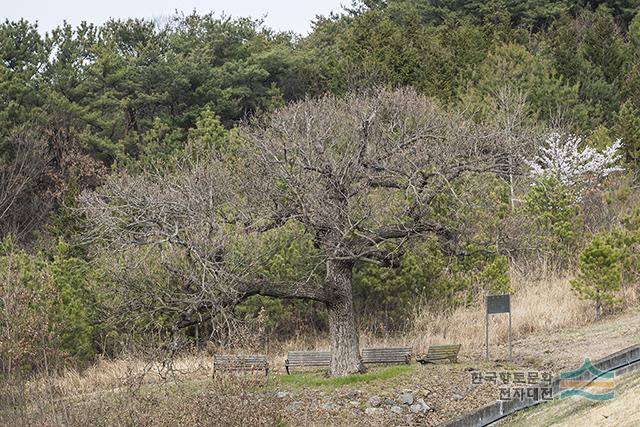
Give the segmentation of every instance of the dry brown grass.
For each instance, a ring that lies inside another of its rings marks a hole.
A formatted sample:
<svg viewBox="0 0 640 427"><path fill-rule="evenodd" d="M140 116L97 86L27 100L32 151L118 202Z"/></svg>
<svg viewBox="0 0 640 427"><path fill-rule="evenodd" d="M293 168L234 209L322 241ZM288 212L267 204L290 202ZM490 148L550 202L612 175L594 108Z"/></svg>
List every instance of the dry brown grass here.
<svg viewBox="0 0 640 427"><path fill-rule="evenodd" d="M511 284L514 290L512 301L512 322L513 338L518 339L535 334L551 332L595 321L593 303L579 299L572 290L569 283L571 276L558 276L545 272L539 275L548 278L534 278L517 273L511 273ZM426 305L415 311L411 327L403 333L393 333L382 335L365 330L360 333L360 347L411 346L417 354L427 351L431 344L462 343L462 356L471 352L476 352L484 347L485 325L484 303L481 297L470 306L444 311L439 307ZM273 345L268 353L277 366L282 366L287 351L304 349L327 350L330 346L326 336L303 335L285 342ZM506 343L508 339L508 316L504 314L490 317L490 343L495 344ZM637 288L629 287L623 291L623 298L627 307L639 300Z"/></svg>
<svg viewBox="0 0 640 427"><path fill-rule="evenodd" d="M47 376L41 375L24 382L18 383L20 387L19 392L22 399L33 401L43 397L57 399L90 394L107 390L116 391L131 389L138 389L148 384L156 384L171 381L176 382L188 380L196 380L210 377L212 373L211 357L205 352L183 355L174 360L170 368L158 362L146 362L136 357L126 357L115 360L100 359L92 366L82 371L71 369Z"/></svg>
<svg viewBox="0 0 640 427"><path fill-rule="evenodd" d="M265 376L240 376L228 375L221 379L214 381L206 377L196 381L186 381L176 378L170 381L161 381L154 385L145 384L137 386L130 384L110 390L94 390L89 393L80 394L70 388L78 381L67 376L61 379L69 382L65 385L68 389L64 398L45 393L36 393L33 389L18 405L3 405L0 409L0 425L15 426L181 426L201 425L205 426L242 426L246 425L267 426L279 425L283 416L283 403L277 400L270 399L271 394L266 388ZM109 366L99 377L116 383L122 373L118 367ZM97 382L95 376L91 375L80 382L84 385L91 383L97 387L105 384Z"/></svg>
<svg viewBox="0 0 640 427"><path fill-rule="evenodd" d="M595 312L593 303L579 299L572 290L569 282L573 276L559 276L547 270L534 277L518 273L511 273L511 284L514 290L512 300L512 328L514 340L541 333L548 333L571 327L583 325L595 321ZM360 347L411 346L417 354L427 351L430 344L459 343L463 345L462 354L475 353L484 347L485 325L484 302L481 297L470 306L444 311L441 307L425 305L416 310L410 328L402 333L381 334L366 330L360 332ZM329 350L329 341L326 335L300 334L284 343L273 343L266 351L276 371L284 364L286 352L290 350ZM490 316L490 344L505 344L508 339L508 315ZM640 300L638 288L630 286L623 289L621 296L625 303L617 311L633 305Z"/></svg>
<svg viewBox="0 0 640 427"><path fill-rule="evenodd" d="M240 410L247 412L242 396L248 388L252 390L252 400L264 393L264 386L258 376L252 376L225 380L215 383L210 380L212 369L210 351L183 355L175 360L170 372L160 363L147 363L134 356L117 360L100 360L91 367L81 372L71 369L55 375L35 378L27 382L1 385L0 394L4 395L0 409L0 424L5 425L9 421L14 425L83 425L87 424L102 425L128 424L143 425L166 425L170 421L180 425L202 419L190 413L197 411L192 402L230 408L229 414L225 409L218 413L206 412L211 419L223 419ZM533 280L513 274L513 325L514 339L523 339L552 333L591 322L595 320L593 304L577 298L570 288L568 277L554 277L546 279ZM361 334L361 347L408 345L417 353L425 352L430 344L459 343L463 345L461 358L477 357L484 345L484 305L479 299L471 307L461 307L447 313L426 307L416 311L412 328L405 332L383 336L365 331ZM273 373L281 372L286 352L290 350L311 349L329 349L328 337L309 334L301 334L288 342L272 343L263 352L268 354ZM507 315L499 315L491 320L491 343L502 344L507 341ZM262 415L250 421L257 425L277 423L281 418L281 408L269 409L266 403ZM156 409L168 401L176 402L185 407L179 414ZM638 301L637 289L629 288L624 291L626 306ZM256 348L233 350L238 353L256 352ZM237 418L238 424L249 420ZM189 390L184 389L185 384L189 384Z"/></svg>
<svg viewBox="0 0 640 427"><path fill-rule="evenodd" d="M555 331L564 328L582 324L595 320L592 304L581 300L573 293L569 284L570 277L553 277L537 280L531 280L513 273L511 280L514 291L512 299L512 322L513 338L517 339L532 334ZM409 334L408 342L412 342L417 351L426 351L429 345L444 343L461 343L464 350L484 348L485 326L484 301L478 299L472 307L462 307L446 313L427 307L417 311L414 320L413 329ZM504 314L490 317L490 343L505 343L508 338L508 315Z"/></svg>

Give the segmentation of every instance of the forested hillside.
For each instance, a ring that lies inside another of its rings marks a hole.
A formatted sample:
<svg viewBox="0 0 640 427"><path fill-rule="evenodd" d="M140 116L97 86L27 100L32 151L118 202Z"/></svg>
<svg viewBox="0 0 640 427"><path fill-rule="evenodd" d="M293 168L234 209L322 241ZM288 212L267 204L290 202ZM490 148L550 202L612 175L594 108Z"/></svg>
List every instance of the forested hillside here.
<svg viewBox="0 0 640 427"><path fill-rule="evenodd" d="M116 356L141 349L165 349L171 353L212 341L219 346L247 345L253 339L283 340L302 333L329 333L357 344L357 325L375 333L409 329L417 309L442 312L477 303L484 294L511 292L510 275L569 274L576 297L592 301L599 317L636 301L626 297L638 287L640 211L638 208L638 173L640 172L640 1L543 1L358 0L335 16L318 17L309 36L275 32L250 18L176 14L162 22L149 20L112 21L97 27L89 22L73 28L65 23L50 33L42 34L34 23L20 21L0 24L0 375L28 375L43 369L84 365L101 355ZM331 366L335 375L360 370L355 362Z"/></svg>

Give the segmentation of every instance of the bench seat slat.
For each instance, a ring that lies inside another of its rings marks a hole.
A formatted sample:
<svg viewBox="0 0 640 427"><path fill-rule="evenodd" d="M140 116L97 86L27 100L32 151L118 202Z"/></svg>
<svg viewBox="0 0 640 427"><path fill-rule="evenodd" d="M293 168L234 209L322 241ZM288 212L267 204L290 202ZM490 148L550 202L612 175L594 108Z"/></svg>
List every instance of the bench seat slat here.
<svg viewBox="0 0 640 427"><path fill-rule="evenodd" d="M423 358L418 360L419 362L423 363L428 363L436 361L448 360L452 362L457 362L457 358L461 345L444 345L430 346L427 353Z"/></svg>
<svg viewBox="0 0 640 427"><path fill-rule="evenodd" d="M397 347L399 348L377 348L363 349L361 353L362 357L363 363L368 364L373 364L377 363L382 364L405 363L409 363L411 358L412 348Z"/></svg>
<svg viewBox="0 0 640 427"><path fill-rule="evenodd" d="M289 367L329 367L331 362L331 353L324 351L317 352L313 351L291 351L287 353L287 358L285 362L285 367L288 374L289 372Z"/></svg>
<svg viewBox="0 0 640 427"><path fill-rule="evenodd" d="M221 371L244 370L249 371L264 370L267 375L269 368L266 356L260 355L214 355L213 366L215 376L216 371Z"/></svg>

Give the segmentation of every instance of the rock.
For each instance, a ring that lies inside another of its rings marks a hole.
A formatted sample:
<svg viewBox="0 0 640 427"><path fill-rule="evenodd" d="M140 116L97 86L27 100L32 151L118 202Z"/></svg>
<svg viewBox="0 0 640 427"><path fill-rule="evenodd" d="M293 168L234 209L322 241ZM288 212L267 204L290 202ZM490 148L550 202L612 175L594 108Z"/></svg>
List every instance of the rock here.
<svg viewBox="0 0 640 427"><path fill-rule="evenodd" d="M364 410L366 415L379 415L384 413L384 409L383 408L373 407L369 407Z"/></svg>
<svg viewBox="0 0 640 427"><path fill-rule="evenodd" d="M423 413L428 411L431 409L426 403L423 399L418 399L415 404L411 405L410 407L410 411L415 414L419 413Z"/></svg>
<svg viewBox="0 0 640 427"><path fill-rule="evenodd" d="M392 412L398 414L402 414L404 410L402 406L395 405L390 408L391 413Z"/></svg>
<svg viewBox="0 0 640 427"><path fill-rule="evenodd" d="M348 402L351 403L349 404L355 407L359 406L360 404L360 402L356 400L352 400Z"/></svg>
<svg viewBox="0 0 640 427"><path fill-rule="evenodd" d="M407 424L410 425L413 421L414 416L412 414L408 414L404 417L406 425Z"/></svg>
<svg viewBox="0 0 640 427"><path fill-rule="evenodd" d="M404 393L400 395L399 399L402 404L408 405L412 405L414 401L414 396L412 392L404 392Z"/></svg>
<svg viewBox="0 0 640 427"><path fill-rule="evenodd" d="M431 407L423 400L425 399L419 399L415 402L418 404L422 406L423 407L425 412L431 410Z"/></svg>
<svg viewBox="0 0 640 427"><path fill-rule="evenodd" d="M382 403L383 402L381 397L374 395L369 398L367 402L367 405L371 407L379 407Z"/></svg>
<svg viewBox="0 0 640 427"><path fill-rule="evenodd" d="M330 410L328 411L334 410L338 408L338 405L337 405L333 403L329 402L327 403L322 403L324 404L320 405L321 409L326 410Z"/></svg>
<svg viewBox="0 0 640 427"><path fill-rule="evenodd" d="M303 402L301 401L294 401L288 406L289 410L293 411L297 411L301 409L303 405Z"/></svg>
<svg viewBox="0 0 640 427"><path fill-rule="evenodd" d="M422 410L422 406L418 404L414 404L410 406L410 411L413 413L418 413L423 412Z"/></svg>
<svg viewBox="0 0 640 427"><path fill-rule="evenodd" d="M290 395L289 394L288 392L284 392L280 391L282 392L277 392L276 395L277 398L284 398Z"/></svg>
<svg viewBox="0 0 640 427"><path fill-rule="evenodd" d="M350 390L343 394L342 395L341 397L345 399L352 400L356 399L360 393L360 391L356 390Z"/></svg>
<svg viewBox="0 0 640 427"><path fill-rule="evenodd" d="M392 405L390 406L396 405L396 404L395 400L389 398L385 398L383 402L384 402L385 405Z"/></svg>
<svg viewBox="0 0 640 427"><path fill-rule="evenodd" d="M465 397L464 396L458 393L456 393L454 392L452 396L454 400L461 400Z"/></svg>

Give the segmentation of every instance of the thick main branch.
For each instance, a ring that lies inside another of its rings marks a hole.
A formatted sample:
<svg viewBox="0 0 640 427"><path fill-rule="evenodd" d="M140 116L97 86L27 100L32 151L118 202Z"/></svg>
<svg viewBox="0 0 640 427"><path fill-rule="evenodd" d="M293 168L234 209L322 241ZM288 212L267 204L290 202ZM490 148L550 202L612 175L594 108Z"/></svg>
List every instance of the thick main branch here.
<svg viewBox="0 0 640 427"><path fill-rule="evenodd" d="M321 285L311 282L275 282L264 280L245 282L239 284L236 289L239 300L242 300L254 295L258 295L288 299L295 298L308 299L323 302L328 302L328 295Z"/></svg>

